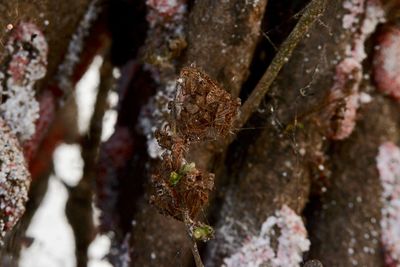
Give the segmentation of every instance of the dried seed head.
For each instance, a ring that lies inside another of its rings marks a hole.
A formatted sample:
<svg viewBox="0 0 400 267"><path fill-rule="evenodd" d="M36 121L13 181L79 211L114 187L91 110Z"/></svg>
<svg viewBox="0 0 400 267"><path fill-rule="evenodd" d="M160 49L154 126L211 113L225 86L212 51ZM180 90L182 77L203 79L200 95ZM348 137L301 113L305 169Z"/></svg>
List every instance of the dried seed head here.
<svg viewBox="0 0 400 267"><path fill-rule="evenodd" d="M177 161L168 153L164 154L162 163L158 171L152 176L153 192L151 197L151 201L158 209L161 213L175 218L175 219L183 221L183 211L187 210L189 214L190 218L195 218L197 215L208 202L208 196L214 185L214 175L209 173L198 170L193 163L182 163L178 167L173 163Z"/></svg>
<svg viewBox="0 0 400 267"><path fill-rule="evenodd" d="M187 67L182 69L180 76L177 82L177 92L172 107L172 114L178 136L179 135L186 138L191 141L198 141L211 140L215 139L219 136L226 136L231 131L233 123L237 116L240 105L240 99L234 99L229 93L222 89L215 83L204 73L195 68Z"/></svg>
<svg viewBox="0 0 400 267"><path fill-rule="evenodd" d="M2 242L7 232L12 229L23 214L25 210L25 204L28 199L28 191L30 184L30 175L27 169L24 156L20 147L18 141L4 121L0 117L0 242Z"/></svg>

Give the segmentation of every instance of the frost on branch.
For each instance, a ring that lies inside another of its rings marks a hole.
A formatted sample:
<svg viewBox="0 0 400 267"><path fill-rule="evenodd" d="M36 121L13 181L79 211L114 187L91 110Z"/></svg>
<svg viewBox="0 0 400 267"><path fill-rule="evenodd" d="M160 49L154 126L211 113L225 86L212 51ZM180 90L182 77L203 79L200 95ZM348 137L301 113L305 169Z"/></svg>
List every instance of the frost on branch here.
<svg viewBox="0 0 400 267"><path fill-rule="evenodd" d="M39 105L35 98L34 86L36 81L44 77L46 72L48 47L47 42L42 32L34 24L25 22L18 25L12 33L6 47L7 51L6 63L0 77L0 81L3 90L0 93L0 114L10 127L13 133L22 141L29 140L35 131L35 122L39 115Z"/></svg>
<svg viewBox="0 0 400 267"><path fill-rule="evenodd" d="M302 254L308 250L310 246L310 242L307 238L307 233L302 220L292 209L285 205L280 210L276 211L275 216L270 216L263 224L259 235L251 237L237 252L229 257L224 259L224 267L259 267L263 266L278 267L299 267L303 259ZM275 250L273 242L278 242Z"/></svg>
<svg viewBox="0 0 400 267"><path fill-rule="evenodd" d="M377 165L383 190L381 201L383 205L381 223L381 228L382 234L381 239L384 249L386 266L391 267L400 267L400 148L393 143L389 142L384 142L379 148L379 152L377 158Z"/></svg>
<svg viewBox="0 0 400 267"><path fill-rule="evenodd" d="M76 66L79 63L81 54L84 47L84 43L85 39L88 35L91 27L93 23L97 17L100 11L99 0L92 0L87 10L79 24L77 29L72 38L69 44L67 52L63 63L59 66L58 71L57 78L59 82L59 86L64 93L73 88L71 79Z"/></svg>
<svg viewBox="0 0 400 267"><path fill-rule="evenodd" d="M356 123L357 110L362 99L359 89L362 79L363 68L362 63L366 57L365 47L365 43L367 39L375 30L378 24L385 21L385 16L382 6L377 2L373 0L346 0L343 5L344 9L349 12L342 17L342 24L343 28L351 32L354 36L351 44L347 45L345 52L345 57L336 67L336 73L333 87L331 89L331 93L328 101L331 103L328 108L328 112L331 119L330 131L329 136L335 140L342 140L348 137L352 132Z"/></svg>
<svg viewBox="0 0 400 267"><path fill-rule="evenodd" d="M378 45L377 50L374 56L374 78L377 85L377 89L383 93L388 95L394 98L398 101L400 101L400 28L395 26L390 26L384 30L384 31L378 38Z"/></svg>
<svg viewBox="0 0 400 267"><path fill-rule="evenodd" d="M23 214L25 210L25 204L28 199L28 191L30 183L30 175L27 169L24 156L20 148L18 141L4 121L0 117L0 242L3 242L3 239L8 231L11 230Z"/></svg>
<svg viewBox="0 0 400 267"><path fill-rule="evenodd" d="M154 80L158 85L157 93L149 101L147 105L143 107L140 115L141 119L139 125L143 133L147 137L148 151L151 158L161 158L163 151L158 144L154 136L155 130L166 125L168 114L167 104L174 98L176 85L176 63L174 60L179 57L187 45L184 27L187 10L186 0L147 0L146 4L148 8L147 20L149 24L149 29L144 52L142 51L147 62L145 68L151 72Z"/></svg>

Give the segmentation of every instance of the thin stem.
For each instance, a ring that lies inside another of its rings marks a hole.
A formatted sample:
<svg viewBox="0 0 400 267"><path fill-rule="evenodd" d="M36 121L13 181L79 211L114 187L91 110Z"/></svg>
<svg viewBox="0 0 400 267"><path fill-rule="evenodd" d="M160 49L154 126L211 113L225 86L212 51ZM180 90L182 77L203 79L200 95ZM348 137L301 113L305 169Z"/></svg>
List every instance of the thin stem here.
<svg viewBox="0 0 400 267"><path fill-rule="evenodd" d="M194 256L196 267L204 267L204 264L202 262L198 249L196 242L196 241L191 238L191 248L193 256Z"/></svg>
<svg viewBox="0 0 400 267"><path fill-rule="evenodd" d="M287 63L295 48L310 28L322 14L325 9L326 0L314 0L306 7L302 16L293 30L288 37L280 47L276 55L256 87L241 108L241 113L233 128L238 129L243 127L244 125L259 106L266 94L269 90L271 85L276 78L283 66Z"/></svg>
<svg viewBox="0 0 400 267"><path fill-rule="evenodd" d="M204 265L201 259L201 258L197 245L196 241L192 236L190 232L191 224L191 220L189 216L189 214L187 210L186 210L182 212L184 223L186 227L186 230L188 234L188 236L191 242L191 248L193 256L195 261L196 267L204 267Z"/></svg>

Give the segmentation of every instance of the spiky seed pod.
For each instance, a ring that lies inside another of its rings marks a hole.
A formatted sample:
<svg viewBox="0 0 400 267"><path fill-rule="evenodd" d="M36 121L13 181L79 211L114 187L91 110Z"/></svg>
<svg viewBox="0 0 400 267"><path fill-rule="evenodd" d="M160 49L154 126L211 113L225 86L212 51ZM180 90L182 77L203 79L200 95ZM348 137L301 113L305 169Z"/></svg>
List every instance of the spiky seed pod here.
<svg viewBox="0 0 400 267"><path fill-rule="evenodd" d="M10 129L4 121L0 117L0 242L3 242L5 236L8 231L12 229L23 214L25 210L25 204L28 199L28 192L31 179L25 161L23 153L15 136L12 134Z"/></svg>

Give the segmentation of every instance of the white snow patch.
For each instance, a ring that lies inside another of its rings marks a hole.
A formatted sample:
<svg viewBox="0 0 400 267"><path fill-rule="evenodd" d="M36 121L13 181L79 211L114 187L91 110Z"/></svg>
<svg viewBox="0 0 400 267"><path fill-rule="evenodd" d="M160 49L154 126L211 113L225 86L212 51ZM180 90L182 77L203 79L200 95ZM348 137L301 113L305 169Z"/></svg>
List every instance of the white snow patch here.
<svg viewBox="0 0 400 267"><path fill-rule="evenodd" d="M20 267L74 267L76 263L74 251L75 247L72 230L67 221L64 211L68 194L66 189L62 183L52 176L49 181L49 186L48 191L44 199L42 204L36 213L27 231L27 235L34 238L33 244L28 248L22 250L20 260Z"/></svg>
<svg viewBox="0 0 400 267"><path fill-rule="evenodd" d="M53 154L54 166L55 171L56 175L60 178L67 184L70 186L76 186L82 178L83 174L83 168L84 164L83 160L81 156L81 149L80 145L76 144L60 144L55 150Z"/></svg>
<svg viewBox="0 0 400 267"><path fill-rule="evenodd" d="M100 82L100 70L103 60L101 56L96 56L92 63L85 74L77 84L75 93L78 110L78 124L79 132L82 134L86 133L89 127L91 118L93 114L97 95L98 91L98 87Z"/></svg>

